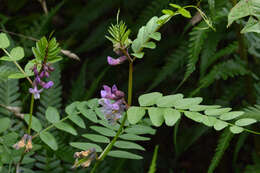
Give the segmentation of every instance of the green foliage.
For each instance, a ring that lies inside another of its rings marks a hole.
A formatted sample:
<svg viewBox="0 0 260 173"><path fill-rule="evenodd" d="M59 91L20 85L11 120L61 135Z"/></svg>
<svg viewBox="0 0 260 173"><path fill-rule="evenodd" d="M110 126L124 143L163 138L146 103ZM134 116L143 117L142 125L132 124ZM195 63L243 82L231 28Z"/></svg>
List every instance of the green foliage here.
<svg viewBox="0 0 260 173"><path fill-rule="evenodd" d="M158 152L159 146L157 145L154 150L154 152L151 164L150 165L149 172L147 173L155 173L156 171L156 161L158 156Z"/></svg>
<svg viewBox="0 0 260 173"><path fill-rule="evenodd" d="M231 132L226 129L220 136L218 141L218 145L217 146L216 151L209 167L208 172L209 173L213 173L215 169L218 165L224 153L230 144L231 138L232 140L233 135Z"/></svg>

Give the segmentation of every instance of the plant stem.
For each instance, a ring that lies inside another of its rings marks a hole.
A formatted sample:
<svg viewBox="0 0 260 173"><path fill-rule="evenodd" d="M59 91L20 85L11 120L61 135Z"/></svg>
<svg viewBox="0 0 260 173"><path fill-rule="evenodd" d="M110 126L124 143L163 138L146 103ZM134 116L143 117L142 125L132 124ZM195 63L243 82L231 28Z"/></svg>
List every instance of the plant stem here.
<svg viewBox="0 0 260 173"><path fill-rule="evenodd" d="M34 103L34 96L32 93L31 97L30 110L30 114L28 126L27 132L29 136L31 133L32 118ZM20 170L20 165L21 165L23 160L26 153L26 149L25 148L18 163L17 164L16 169L16 173L19 173L20 172L19 168Z"/></svg>
<svg viewBox="0 0 260 173"><path fill-rule="evenodd" d="M14 60L13 61L14 63L21 72L22 73L26 76L27 80L32 84L32 80L29 78L25 72L18 63ZM2 48L3 51L12 59L12 58L8 51L5 50L7 49Z"/></svg>
<svg viewBox="0 0 260 173"><path fill-rule="evenodd" d="M91 171L91 173L94 173L101 162L107 155L112 148L115 143L117 140L119 136L123 130L124 126L125 123L127 118L127 114L126 113L123 119L119 129L113 139L107 146L97 159L97 160L94 166ZM131 106L132 102L132 95L133 77L133 62L131 61L129 61L129 72L128 89L128 106Z"/></svg>
<svg viewBox="0 0 260 173"><path fill-rule="evenodd" d="M31 133L32 118L34 103L34 96L32 93L31 97L30 112L30 114L28 126L28 129L27 132L29 136Z"/></svg>

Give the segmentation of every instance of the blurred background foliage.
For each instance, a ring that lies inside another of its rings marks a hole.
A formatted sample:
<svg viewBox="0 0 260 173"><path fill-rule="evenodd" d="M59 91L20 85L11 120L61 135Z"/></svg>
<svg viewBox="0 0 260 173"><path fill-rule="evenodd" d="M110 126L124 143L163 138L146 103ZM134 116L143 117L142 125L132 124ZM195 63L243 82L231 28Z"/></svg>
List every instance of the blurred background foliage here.
<svg viewBox="0 0 260 173"><path fill-rule="evenodd" d="M120 9L120 17L132 31L130 38L134 39L140 27L146 23L151 17L161 15L161 10L168 7L169 2L181 5L198 5L211 19L216 32L207 27L195 10L191 11L193 18L188 20L178 15L161 29L162 39L155 50L146 50L146 56L140 61L136 61L134 69L134 104L140 94L152 91L159 91L165 94L170 94L180 92L187 96L199 96L204 98L204 103L211 104L218 104L240 110L244 109L248 116L253 116L259 120L260 107L252 107L256 104L260 104L259 60L260 56L260 35L255 33L240 35L241 26L246 22L242 20L227 29L227 16L235 1L223 0L203 0L199 2L195 0L85 0L47 0L47 6L48 14L44 12L40 2L36 0L0 0L0 29L22 35L14 35L10 33L13 45L19 45L25 47L27 58L32 59L31 47L36 44L31 38L39 39L43 36L48 35L53 31L55 36L63 49L67 49L76 54L80 57L80 61L65 57L63 61L56 65L56 70L52 77L55 82L55 87L43 93L42 98L37 105L36 114L40 119L48 106L53 106L61 110L72 101L89 99L93 97L99 97L99 92L103 84L111 85L116 84L122 91L127 91L128 73L126 64L116 67L108 67L106 60L107 55L116 56L109 41L105 39L109 25L116 22L116 12ZM186 119L182 119L174 129L164 126L159 128L156 134L151 141L141 143L146 149L143 160L139 161L110 158L103 162L100 168L101 172L110 172L117 173L148 172L155 146L159 145L156 172L165 173L215 172L254 173L260 172L260 137L244 133L236 136L231 135L228 131L216 132L206 127L194 123ZM43 148L29 156L26 172L71 172L70 168L73 162L73 154L75 150L66 144L76 138L56 131L56 136L60 146L58 151L53 152L47 147ZM26 88L30 85L25 81L10 80L0 83L0 103L6 105L23 106L23 111L28 110L29 94ZM13 130L21 129L21 134L24 129L20 121L14 118ZM9 112L0 107L1 116L11 116ZM3 173L8 170L8 165L2 168ZM77 172L85 172L90 169L82 169Z"/></svg>

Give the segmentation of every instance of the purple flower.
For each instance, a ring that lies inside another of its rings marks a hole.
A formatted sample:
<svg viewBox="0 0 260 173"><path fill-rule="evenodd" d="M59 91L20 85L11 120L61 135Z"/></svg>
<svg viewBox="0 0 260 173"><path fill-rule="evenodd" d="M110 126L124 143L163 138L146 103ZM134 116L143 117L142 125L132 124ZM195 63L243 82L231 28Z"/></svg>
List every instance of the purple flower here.
<svg viewBox="0 0 260 173"><path fill-rule="evenodd" d="M34 86L34 88L29 88L29 92L33 94L34 95L34 99L40 99L40 93L44 90L42 89L38 90L37 86Z"/></svg>
<svg viewBox="0 0 260 173"><path fill-rule="evenodd" d="M50 81L46 83L44 82L42 83L42 87L46 89L47 89L51 88L54 84L54 82L52 81Z"/></svg>
<svg viewBox="0 0 260 173"><path fill-rule="evenodd" d="M127 57L126 56L122 56L116 59L115 59L110 56L108 56L107 59L109 65L114 66L122 64L123 62L127 60Z"/></svg>
<svg viewBox="0 0 260 173"><path fill-rule="evenodd" d="M117 89L116 85L113 85L112 88L112 90L109 86L105 85L103 86L104 90L101 90L101 97L104 98L115 100L116 100L120 99L124 97L124 93L121 91Z"/></svg>

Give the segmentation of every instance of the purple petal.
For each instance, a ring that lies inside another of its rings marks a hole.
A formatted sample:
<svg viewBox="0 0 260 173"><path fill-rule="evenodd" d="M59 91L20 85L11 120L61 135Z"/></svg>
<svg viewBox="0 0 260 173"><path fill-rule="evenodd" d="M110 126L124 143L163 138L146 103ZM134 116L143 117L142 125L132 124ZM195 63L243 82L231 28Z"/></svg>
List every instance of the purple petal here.
<svg viewBox="0 0 260 173"><path fill-rule="evenodd" d="M118 90L116 85L114 84L112 87L112 93L114 93Z"/></svg>
<svg viewBox="0 0 260 173"><path fill-rule="evenodd" d="M107 93L105 90L101 90L101 97L104 98L106 97Z"/></svg>
<svg viewBox="0 0 260 173"><path fill-rule="evenodd" d="M126 56L122 56L116 59L113 58L109 56L108 55L107 60L109 65L115 66L121 64L126 60L127 60L127 57Z"/></svg>
<svg viewBox="0 0 260 173"><path fill-rule="evenodd" d="M42 87L46 89L47 89L51 88L54 84L54 82L52 81L48 81L50 82L45 83Z"/></svg>

